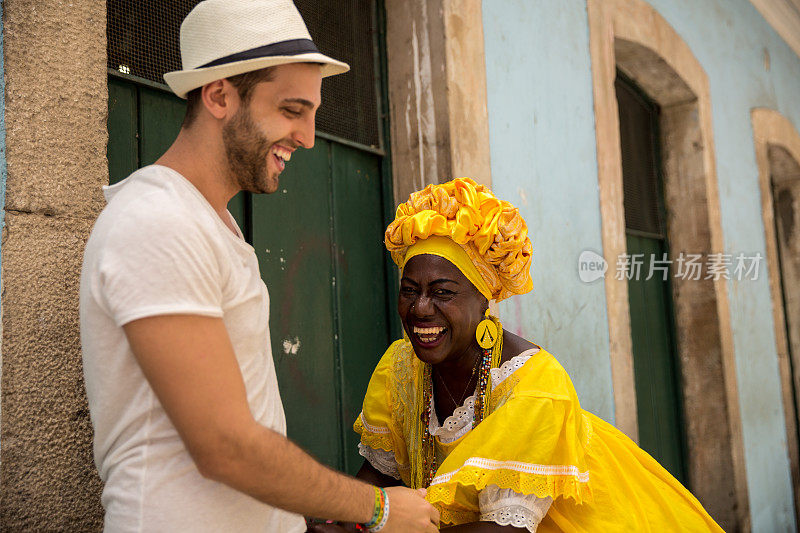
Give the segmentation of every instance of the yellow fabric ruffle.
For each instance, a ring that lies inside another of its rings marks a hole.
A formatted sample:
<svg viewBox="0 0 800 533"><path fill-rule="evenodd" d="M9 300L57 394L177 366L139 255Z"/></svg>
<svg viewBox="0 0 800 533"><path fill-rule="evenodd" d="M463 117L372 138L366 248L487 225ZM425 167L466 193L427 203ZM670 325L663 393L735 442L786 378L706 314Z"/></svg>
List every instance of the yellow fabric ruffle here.
<svg viewBox="0 0 800 533"><path fill-rule="evenodd" d="M538 529L540 533L555 531L593 532L598 531L722 531L692 494L651 457L617 429L581 408L569 376L553 356L541 349L502 383L494 384L489 405L490 413L479 425L453 443L443 444L437 441L437 455L444 457L428 490L427 499L440 510L442 525L469 523L480 519L478 495L489 484L524 494L552 497L554 501ZM364 401L362 414L354 425L364 445L393 452L404 484L411 486L409 458L413 458L418 439L412 434L413 418L418 411L414 392L420 363L408 341L401 340L392 344L380 361L370 382Z"/></svg>
<svg viewBox="0 0 800 533"><path fill-rule="evenodd" d="M588 465L592 478L593 502L589 505L579 505L571 500L555 500L537 529L537 533L575 532L588 533L597 531L659 533L667 531L724 533L721 529L692 494L654 459L615 427L590 413L584 412L593 426L593 434L587 455Z"/></svg>
<svg viewBox="0 0 800 533"><path fill-rule="evenodd" d="M408 247L420 240L435 236L447 237L462 246L491 291L492 299L499 301L512 295L529 292L533 287L530 272L532 257L532 248L525 221L513 205L494 196L489 189L468 178L458 178L441 185L429 185L423 190L412 193L408 201L398 206L395 219L388 227L385 234L385 244L396 264L402 267Z"/></svg>
<svg viewBox="0 0 800 533"><path fill-rule="evenodd" d="M459 440L439 467L428 492L428 499L442 509L450 508L454 511L477 510L477 492L490 484L541 497L569 497L580 503L590 499L589 478L583 449L591 431L581 413L577 398L567 375L554 359L544 356L537 359L537 368L531 370L542 383L535 387L524 387L522 382L505 395L493 393L490 406L496 406L481 424ZM361 435L361 444L394 453L398 465L407 466L415 455L418 439L409 437L417 431L414 423L417 411L415 385L420 364L407 340L399 340L392 344L376 367L366 393L361 414L354 424L354 430ZM500 384L494 391L501 392L504 384ZM410 479L403 479L406 484L413 486ZM508 432L509 426L517 430Z"/></svg>
<svg viewBox="0 0 800 533"><path fill-rule="evenodd" d="M361 413L354 423L353 428L361 436L361 443L374 449L379 449L394 453L398 465L405 467L409 466L409 461L403 424L405 420L403 405L397 393L398 380L403 378L397 373L404 370L396 364L397 356L405 352L406 356L403 360L408 361L408 351L409 341L402 339L393 343L387 350L374 370L365 395ZM410 481L407 476L403 476L403 482L408 486ZM409 470L401 467L401 475Z"/></svg>
<svg viewBox="0 0 800 533"><path fill-rule="evenodd" d="M510 397L475 428L464 436L442 462L428 490L428 500L441 509L451 509L459 511L476 510L478 492L491 484L523 494L534 494L539 497L569 498L580 504L592 500L590 477L585 451L591 436L591 425L584 416L569 378L554 358L542 350L526 364L525 374L514 388Z"/></svg>

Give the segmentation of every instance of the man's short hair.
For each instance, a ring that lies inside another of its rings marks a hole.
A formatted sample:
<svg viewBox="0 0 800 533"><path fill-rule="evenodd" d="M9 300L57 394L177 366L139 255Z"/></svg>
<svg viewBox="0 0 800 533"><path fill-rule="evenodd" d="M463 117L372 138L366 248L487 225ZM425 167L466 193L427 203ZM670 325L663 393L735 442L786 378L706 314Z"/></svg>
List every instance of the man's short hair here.
<svg viewBox="0 0 800 533"><path fill-rule="evenodd" d="M258 83L272 81L275 67L273 66L241 74L227 78L230 83L236 88L243 105L249 104L253 89ZM197 116L202 105L201 96L202 86L191 91L187 95L187 100L186 113L181 127L184 128L191 126Z"/></svg>

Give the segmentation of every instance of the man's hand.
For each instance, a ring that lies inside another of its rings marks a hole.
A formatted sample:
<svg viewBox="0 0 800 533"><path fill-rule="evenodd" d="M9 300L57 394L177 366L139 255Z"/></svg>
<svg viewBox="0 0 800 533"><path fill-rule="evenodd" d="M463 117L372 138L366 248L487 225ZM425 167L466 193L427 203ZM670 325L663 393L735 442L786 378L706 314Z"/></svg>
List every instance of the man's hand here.
<svg viewBox="0 0 800 533"><path fill-rule="evenodd" d="M425 493L424 489L416 491L405 487L390 487L385 489L389 499L390 507L389 517L386 527L381 531L386 533L419 532L438 532L439 516L439 511L424 499Z"/></svg>
<svg viewBox="0 0 800 533"><path fill-rule="evenodd" d="M439 526L439 512L424 500L427 491L423 488L415 491L398 485L400 481L381 473L365 459L356 477L369 483L380 487L384 487L390 499L390 510L389 519L385 531L437 531L436 527L430 530L430 526ZM412 516L411 520L416 520L423 529L407 529L412 525L404 525L407 516Z"/></svg>

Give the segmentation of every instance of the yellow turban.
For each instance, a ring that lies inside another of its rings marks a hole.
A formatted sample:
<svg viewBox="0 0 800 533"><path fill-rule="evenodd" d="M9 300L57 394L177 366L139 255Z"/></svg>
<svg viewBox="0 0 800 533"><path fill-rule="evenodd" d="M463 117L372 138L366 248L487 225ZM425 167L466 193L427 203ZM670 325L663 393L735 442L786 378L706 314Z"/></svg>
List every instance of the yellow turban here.
<svg viewBox="0 0 800 533"><path fill-rule="evenodd" d="M527 234L527 226L516 208L508 202L497 199L488 188L475 182L469 178L458 178L443 184L426 186L423 190L412 193L407 202L398 206L395 219L388 227L385 234L385 244L396 264L403 268L409 247L432 236L447 237L462 247L485 283L485 287L476 286L485 295L487 286L493 300L500 301L514 294L523 294L533 289L530 271L532 259L532 246ZM426 252L447 257L444 253Z"/></svg>

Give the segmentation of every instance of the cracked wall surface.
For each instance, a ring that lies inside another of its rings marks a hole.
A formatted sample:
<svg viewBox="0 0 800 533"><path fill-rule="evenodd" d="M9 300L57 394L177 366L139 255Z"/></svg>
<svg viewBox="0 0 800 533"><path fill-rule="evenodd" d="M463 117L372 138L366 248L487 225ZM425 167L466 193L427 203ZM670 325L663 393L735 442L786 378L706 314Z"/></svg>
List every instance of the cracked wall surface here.
<svg viewBox="0 0 800 533"><path fill-rule="evenodd" d="M78 317L78 287L84 243L103 204L101 185L107 183L106 141L107 143L106 2L87 0L40 2L31 0L6 0L3 4L7 153L6 229L3 236L2 307L2 443L0 461L0 530L87 531L102 529L101 484L92 461L91 428L82 375Z"/></svg>

